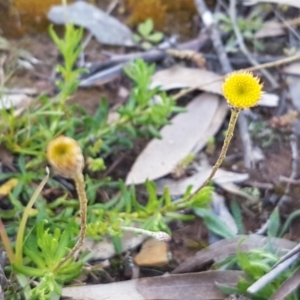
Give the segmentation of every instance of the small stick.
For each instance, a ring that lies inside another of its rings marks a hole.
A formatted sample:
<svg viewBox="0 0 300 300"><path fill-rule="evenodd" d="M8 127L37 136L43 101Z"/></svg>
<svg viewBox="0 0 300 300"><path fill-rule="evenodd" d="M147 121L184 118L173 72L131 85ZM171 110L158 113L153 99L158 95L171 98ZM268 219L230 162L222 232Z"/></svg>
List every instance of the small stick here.
<svg viewBox="0 0 300 300"><path fill-rule="evenodd" d="M259 64L252 56L246 46L243 35L242 35L240 30L237 24L236 13L236 0L230 0L229 13L230 18L232 22L233 29L240 49L247 58L250 63L254 66L258 66ZM278 87L278 84L271 74L266 70L261 68L261 72L266 78L274 89Z"/></svg>

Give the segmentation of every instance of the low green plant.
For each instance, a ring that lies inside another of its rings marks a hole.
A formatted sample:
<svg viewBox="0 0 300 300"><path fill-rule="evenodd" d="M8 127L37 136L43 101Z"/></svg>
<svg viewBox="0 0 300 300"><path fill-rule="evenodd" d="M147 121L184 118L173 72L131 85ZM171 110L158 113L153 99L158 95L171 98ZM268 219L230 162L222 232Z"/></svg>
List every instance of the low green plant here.
<svg viewBox="0 0 300 300"><path fill-rule="evenodd" d="M163 231L170 233L168 226L168 221L175 220L187 221L193 219L194 215L185 215L178 212L189 208L206 207L211 200L210 194L212 189L207 187L187 201L185 201L191 194L189 188L181 199L173 202L167 187L161 197L157 197L156 187L153 182L147 182L146 187L149 199L145 199L145 205L141 204L137 199L136 191L134 187L127 187L120 181L119 189L122 193L103 205L99 203L88 207L88 218L87 235L97 239L108 233L113 236L120 236L122 226L129 226L133 224L144 229L151 231Z"/></svg>
<svg viewBox="0 0 300 300"><path fill-rule="evenodd" d="M255 300L268 300L274 294L284 281L285 281L294 273L298 266L296 265L285 271L278 277L254 295L247 293L247 289L255 282L264 275L269 272L274 265L278 262L280 258L276 252L276 249L267 246L264 248L254 249L248 252L243 252L238 249L237 254L230 257L221 262L216 264L216 268L229 269L239 269L243 271L245 275L240 279L236 287L230 287L222 285L218 285L223 293L228 295L232 294L243 295ZM291 300L299 299L299 290L296 291L290 296L284 299Z"/></svg>
<svg viewBox="0 0 300 300"><path fill-rule="evenodd" d="M0 234L2 242L8 256L11 265L7 268L16 273L20 284L23 284L24 292L26 299L54 299L55 295L58 300L61 290L61 284L68 282L77 277L81 272L82 262L75 263L71 257L64 265L60 265L61 260L66 257L67 247L70 241L71 228L73 224L69 223L62 234L59 228L55 229L54 234L49 234L49 229L45 230L44 225L44 221L39 222L36 229L26 230L26 226L32 208L49 177L48 174L35 191L25 209L18 229L14 250L8 237L5 229L1 220ZM22 275L30 276L31 280L38 279L41 283L35 288L28 290L30 281L28 277L24 279ZM7 290L7 294L10 294L11 299L16 299L17 295L11 295L11 290ZM32 235L32 231L36 232L36 235Z"/></svg>
<svg viewBox="0 0 300 300"><path fill-rule="evenodd" d="M251 121L249 125L249 131L252 137L256 139L260 143L263 148L267 148L273 145L275 143L274 142L278 141L278 134L275 129L271 128L266 122L258 121Z"/></svg>
<svg viewBox="0 0 300 300"><path fill-rule="evenodd" d="M35 225L27 226L29 222L30 212L48 178L48 175L36 190L26 207L20 223L17 235L16 244L12 246L6 233L4 226L0 226L0 235L12 266L8 266L8 271L15 273L24 290L26 299L58 299L64 284L78 277L81 273L84 260L79 260L75 264L72 249L70 253L68 249L74 247L74 240L78 246L77 231L78 226L74 214L58 218L42 219L38 216L45 213L41 211L35 218ZM155 183L146 182L148 197L144 205L138 202L135 187L127 187L120 181L120 194L104 204L98 203L91 204L88 208L87 235L99 240L106 235L110 235L113 239L116 250L121 252L119 239L124 229L133 226L154 232L159 231L169 232L168 223L172 220L178 220L185 221L193 219L194 215L184 215L178 212L191 208L205 208L210 201L211 188L207 187L192 197L189 189L181 199L173 202L167 188L161 197L157 197ZM38 283L35 287L30 287L33 280Z"/></svg>
<svg viewBox="0 0 300 300"><path fill-rule="evenodd" d="M137 34L134 34L134 40L140 44L142 48L146 49L150 49L151 48L156 44L162 41L163 37L164 37L163 33L158 31L154 31L154 24L153 20L148 18L146 21L138 25L137 30Z"/></svg>
<svg viewBox="0 0 300 300"><path fill-rule="evenodd" d="M158 88L149 88L155 67L140 60L129 63L125 68L125 73L134 83L127 103L117 109L118 119L109 123L109 103L103 98L93 116L88 115L82 107L67 104L68 100L78 87L80 75L86 71L75 68L76 61L81 50L80 43L83 31L67 24L64 37L60 39L51 27L50 34L63 57L63 64L56 69L61 79L57 82L58 94L52 98L43 95L18 117L13 109L1 111L3 117L0 122L4 129L0 136L0 143L17 156L17 172L12 172L0 174L0 181L14 178L19 182L9 196L11 204L9 210L0 211L1 218L10 221L7 227L1 222L0 230L1 238L11 263L5 271L21 285L25 299L58 299L63 285L81 274L84 259L80 258L78 262L74 262L73 253L82 244L85 228L80 230L77 220L79 212L83 217L83 207L76 199L72 199L69 189L63 188L54 180L46 177L37 189L32 184L42 178L41 164L45 162L45 150L50 141L63 134L75 139L81 147L87 162L88 169L84 179L88 202L87 227L87 234L97 240L102 239L104 235L112 236L116 249L120 251L118 242L123 231L134 226L143 230L170 232L168 222L175 219L190 220L195 216L181 214L180 211L188 208L205 207L210 200L211 187L192 197L189 188L182 199L174 202L166 189L161 197L157 197L155 185L149 181L146 185L149 196L144 205L137 201L138 195L133 187L126 187L122 181L114 182L109 178L98 179L97 174L106 169L106 159L114 153L132 146L136 137L160 137L158 129L169 122L169 116L185 110L176 106L175 101L165 93L161 93ZM40 193L47 180L48 187L62 189L63 195L48 202ZM117 195L105 204L97 203L96 194L100 187L109 189ZM18 293L8 289L5 294L12 299L19 299ZM9 237L17 235L16 242L11 243ZM79 241L76 235L81 232Z"/></svg>
<svg viewBox="0 0 300 300"><path fill-rule="evenodd" d="M255 14L251 14L251 16L246 18L240 17L237 18L237 24L246 42L252 46L259 50L263 50L264 48L263 44L259 40L255 38L255 34L258 30L262 28L263 24L263 19L259 15ZM225 47L226 51L233 53L237 52L239 48L237 42L234 32L234 30L231 18L227 15L223 13L219 12L214 15L215 19L219 24L221 31L229 34L229 38L227 40Z"/></svg>

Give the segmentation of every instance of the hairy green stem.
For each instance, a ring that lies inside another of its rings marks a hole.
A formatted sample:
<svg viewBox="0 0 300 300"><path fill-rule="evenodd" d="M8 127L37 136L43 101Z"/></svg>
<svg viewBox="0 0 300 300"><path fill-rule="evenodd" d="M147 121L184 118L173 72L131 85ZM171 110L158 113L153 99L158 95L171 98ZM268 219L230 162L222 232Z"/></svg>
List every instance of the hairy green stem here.
<svg viewBox="0 0 300 300"><path fill-rule="evenodd" d="M77 173L79 174L75 174L73 178L75 182L77 192L80 204L80 218L81 224L79 236L78 240L76 244L72 249L58 264L55 268L54 271L58 271L66 261L67 261L82 247L86 233L86 229L87 207L87 199L85 189L85 184L84 177L82 173Z"/></svg>
<svg viewBox="0 0 300 300"><path fill-rule="evenodd" d="M240 112L240 110L232 108L231 111L231 115L229 123L228 128L223 145L221 151L221 152L210 174L203 184L198 189L196 193L202 189L203 187L207 186L214 176L218 169L220 167L226 156L227 151L234 133L235 126Z"/></svg>

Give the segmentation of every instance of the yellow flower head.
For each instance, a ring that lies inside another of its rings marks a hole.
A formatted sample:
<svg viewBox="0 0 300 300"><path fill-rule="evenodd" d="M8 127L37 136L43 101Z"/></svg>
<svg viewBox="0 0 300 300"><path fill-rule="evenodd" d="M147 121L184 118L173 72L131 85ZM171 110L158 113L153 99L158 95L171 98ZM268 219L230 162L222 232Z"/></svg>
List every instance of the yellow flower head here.
<svg viewBox="0 0 300 300"><path fill-rule="evenodd" d="M261 99L262 93L263 84L260 82L259 78L254 76L251 72L242 71L238 71L230 74L225 78L222 88L224 96L231 107L239 109L243 109L252 107L257 105L259 100Z"/></svg>
<svg viewBox="0 0 300 300"><path fill-rule="evenodd" d="M75 175L82 172L84 165L84 158L80 147L78 143L73 139L69 137L64 136L60 136L50 142L47 147L47 156L48 160L53 167L63 176L71 178Z"/></svg>

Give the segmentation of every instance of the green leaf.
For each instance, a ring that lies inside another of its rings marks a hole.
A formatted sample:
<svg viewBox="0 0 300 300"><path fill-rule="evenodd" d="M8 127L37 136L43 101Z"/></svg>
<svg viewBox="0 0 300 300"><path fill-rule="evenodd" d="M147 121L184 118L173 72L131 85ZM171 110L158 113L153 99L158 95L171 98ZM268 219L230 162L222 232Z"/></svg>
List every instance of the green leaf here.
<svg viewBox="0 0 300 300"><path fill-rule="evenodd" d="M163 38L164 36L162 32L156 32L152 34L147 37L148 41L155 43L156 43L160 42Z"/></svg>
<svg viewBox="0 0 300 300"><path fill-rule="evenodd" d="M146 41L144 41L144 43L143 41L141 45L143 49L148 50L152 48L152 44L150 42Z"/></svg>
<svg viewBox="0 0 300 300"><path fill-rule="evenodd" d="M268 231L268 236L271 237L277 237L279 233L280 225L281 225L279 211L278 207L276 207L273 211L269 218Z"/></svg>
<svg viewBox="0 0 300 300"><path fill-rule="evenodd" d="M22 274L33 277L43 277L46 271L47 270L43 270L26 266L21 266L13 264L12 266L15 271Z"/></svg>
<svg viewBox="0 0 300 300"><path fill-rule="evenodd" d="M209 230L218 235L225 238L228 238L236 236L236 234L222 221L213 213L208 209L202 208L194 208L194 213L198 216L202 218L205 224Z"/></svg>
<svg viewBox="0 0 300 300"><path fill-rule="evenodd" d="M290 226L293 220L299 216L300 216L300 209L297 210L291 213L287 219L286 220L278 236L281 237L284 235Z"/></svg>
<svg viewBox="0 0 300 300"><path fill-rule="evenodd" d="M245 232L245 231L242 218L242 213L239 205L237 201L233 200L230 204L231 211L238 229L238 233L240 234L244 234Z"/></svg>
<svg viewBox="0 0 300 300"><path fill-rule="evenodd" d="M141 35L135 34L133 34L133 37L134 41L138 42L138 43L143 39L139 36Z"/></svg>
<svg viewBox="0 0 300 300"><path fill-rule="evenodd" d="M138 32L144 37L148 37L149 34L153 31L154 25L153 20L148 18L146 21L138 25Z"/></svg>

